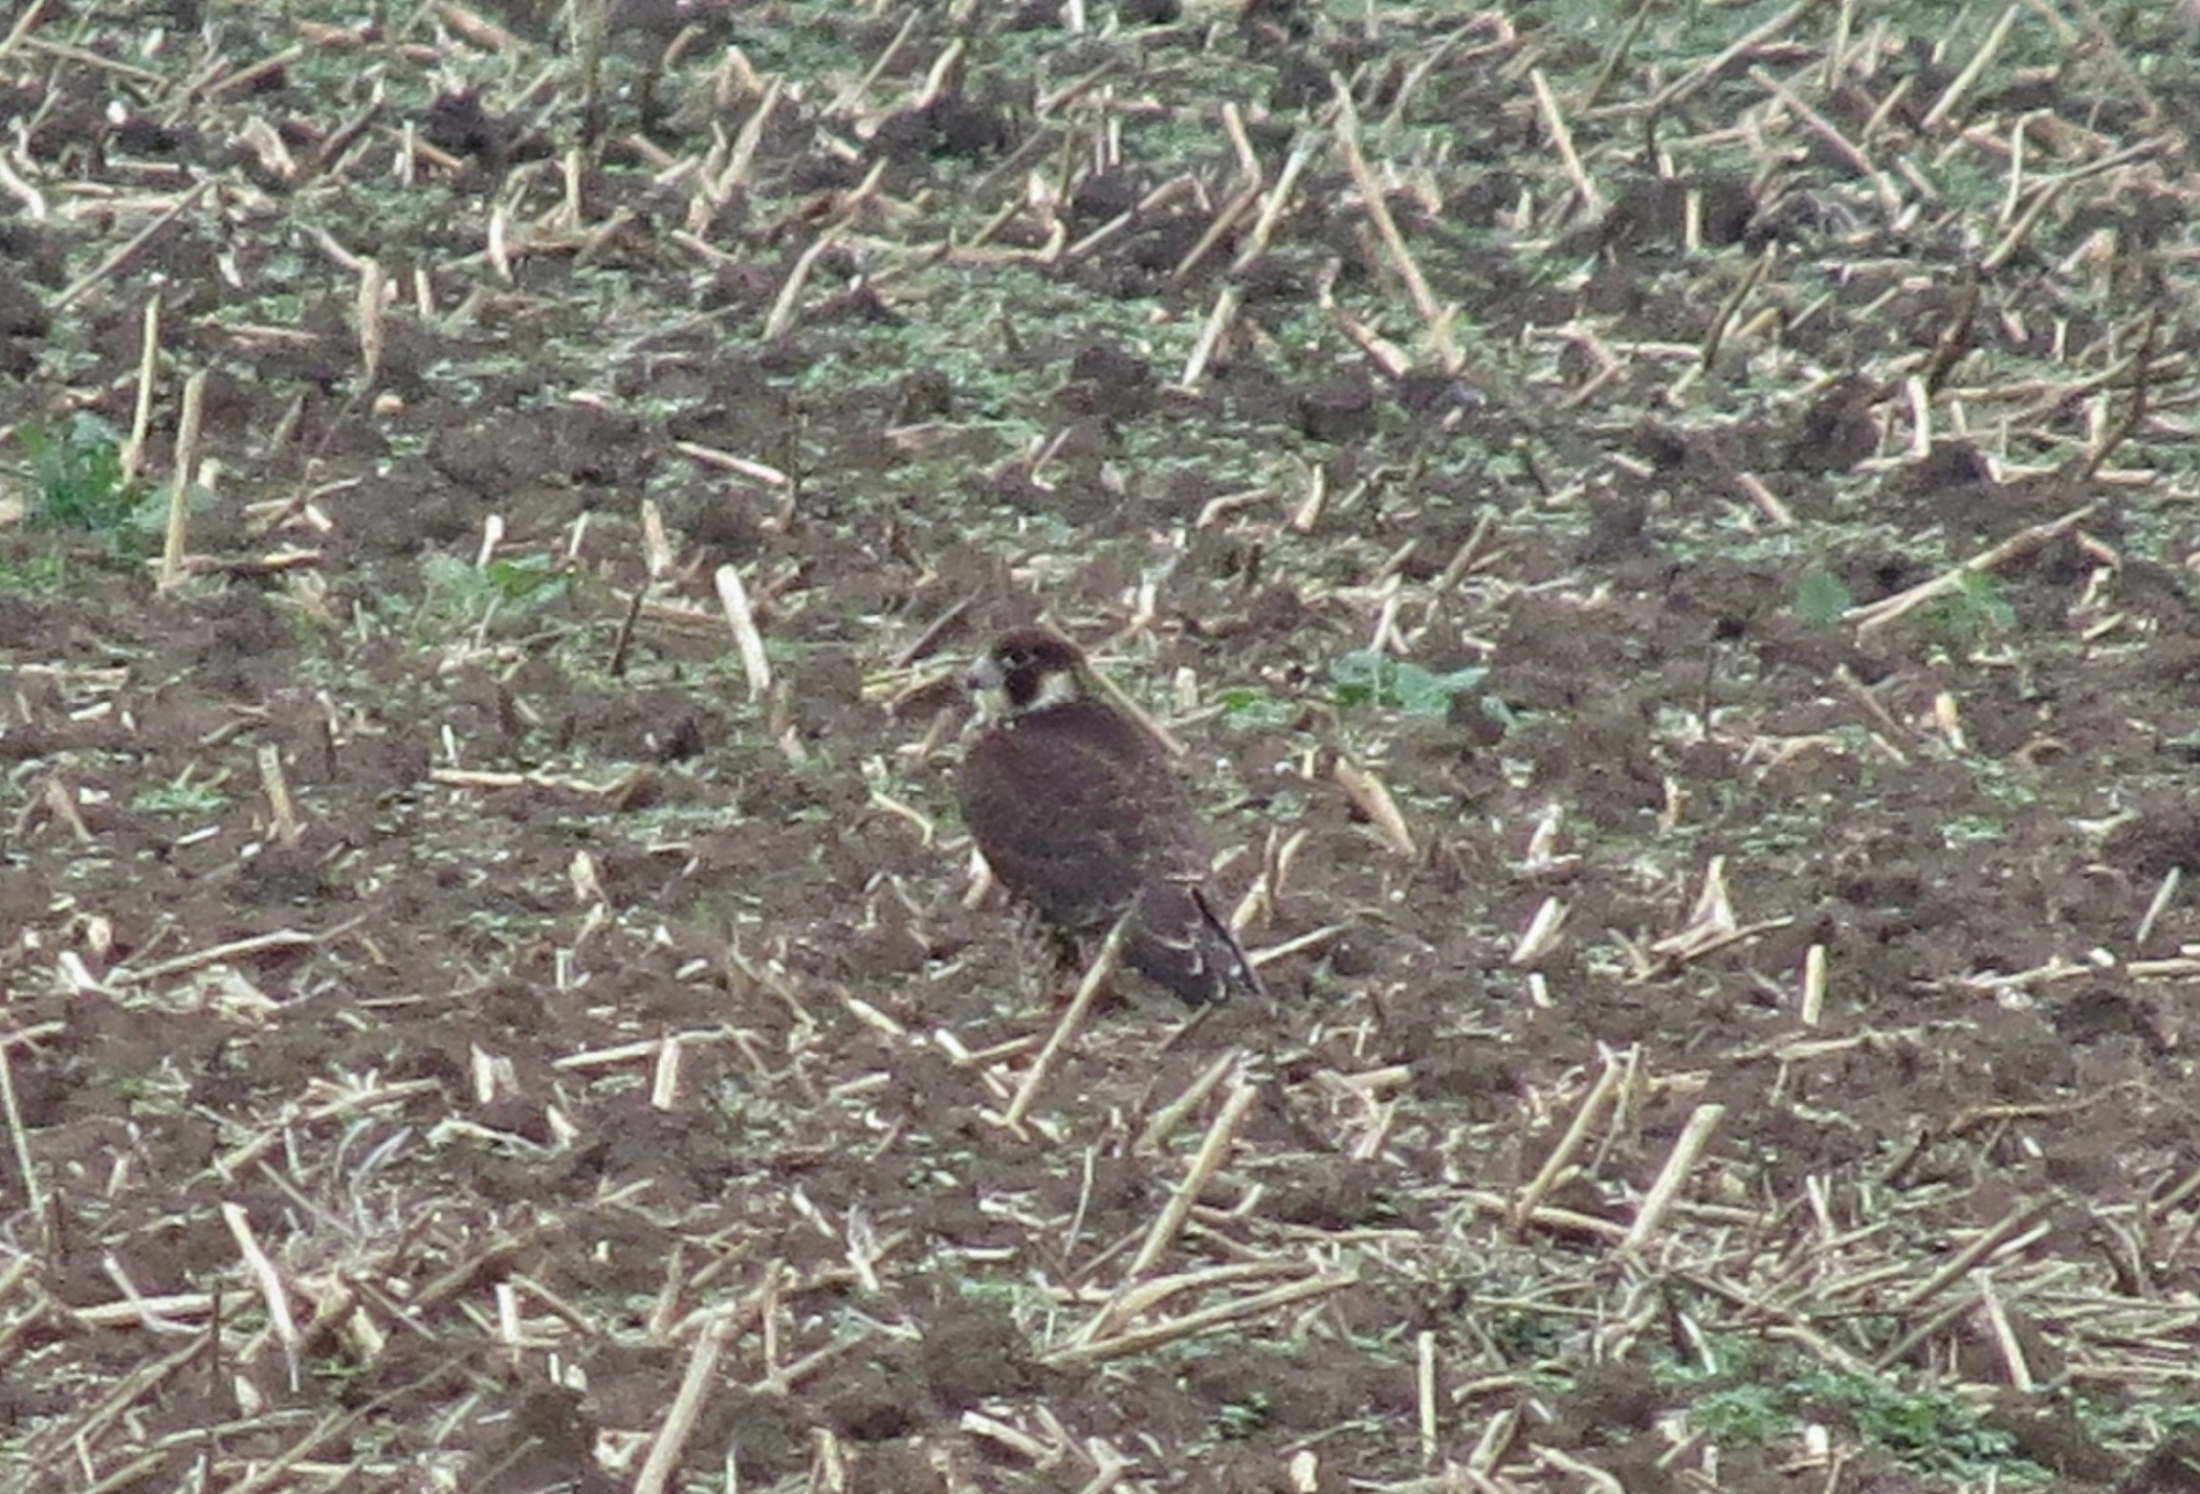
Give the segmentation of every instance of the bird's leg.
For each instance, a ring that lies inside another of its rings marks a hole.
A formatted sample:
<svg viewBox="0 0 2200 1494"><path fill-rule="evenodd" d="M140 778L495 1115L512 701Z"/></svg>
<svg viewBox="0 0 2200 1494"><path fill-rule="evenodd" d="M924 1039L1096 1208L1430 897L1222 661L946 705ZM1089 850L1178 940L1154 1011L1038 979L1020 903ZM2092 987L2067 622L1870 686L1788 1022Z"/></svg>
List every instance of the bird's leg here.
<svg viewBox="0 0 2200 1494"><path fill-rule="evenodd" d="M1081 941L1074 935L1056 926L1046 925L1045 936L1053 954L1056 975L1081 974L1087 964L1087 956Z"/></svg>
<svg viewBox="0 0 2200 1494"><path fill-rule="evenodd" d="M1018 967L1029 996L1044 1004L1052 1004L1059 996L1064 980L1073 985L1088 961L1077 937L1042 918L1033 909L1021 908L1016 923L1015 945Z"/></svg>

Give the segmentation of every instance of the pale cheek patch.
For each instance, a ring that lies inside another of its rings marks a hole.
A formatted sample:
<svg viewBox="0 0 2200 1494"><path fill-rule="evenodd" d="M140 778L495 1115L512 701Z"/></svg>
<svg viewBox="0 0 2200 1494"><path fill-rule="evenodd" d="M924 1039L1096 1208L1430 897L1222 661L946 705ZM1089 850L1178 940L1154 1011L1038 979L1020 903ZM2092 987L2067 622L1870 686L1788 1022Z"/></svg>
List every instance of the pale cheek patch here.
<svg viewBox="0 0 2200 1494"><path fill-rule="evenodd" d="M1041 710L1054 706L1070 703L1081 697L1075 675L1060 671L1050 671L1040 677L1037 690L1032 699L1022 705L1023 710Z"/></svg>

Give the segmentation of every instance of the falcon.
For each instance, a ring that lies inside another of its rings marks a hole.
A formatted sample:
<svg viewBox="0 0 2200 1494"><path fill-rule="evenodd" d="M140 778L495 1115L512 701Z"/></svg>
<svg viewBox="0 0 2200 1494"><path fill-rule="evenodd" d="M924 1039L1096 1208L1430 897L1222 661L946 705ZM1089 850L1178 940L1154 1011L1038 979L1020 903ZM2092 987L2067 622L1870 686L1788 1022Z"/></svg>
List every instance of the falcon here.
<svg viewBox="0 0 2200 1494"><path fill-rule="evenodd" d="M995 879L1053 928L1074 938L1106 934L1128 912L1122 956L1130 968L1195 1005L1262 990L1250 961L1202 888L1210 863L1201 827L1162 747L1146 725L1112 702L1079 648L1046 628L1020 628L1003 634L970 667L966 679L985 722L964 756L959 785L963 816Z"/></svg>

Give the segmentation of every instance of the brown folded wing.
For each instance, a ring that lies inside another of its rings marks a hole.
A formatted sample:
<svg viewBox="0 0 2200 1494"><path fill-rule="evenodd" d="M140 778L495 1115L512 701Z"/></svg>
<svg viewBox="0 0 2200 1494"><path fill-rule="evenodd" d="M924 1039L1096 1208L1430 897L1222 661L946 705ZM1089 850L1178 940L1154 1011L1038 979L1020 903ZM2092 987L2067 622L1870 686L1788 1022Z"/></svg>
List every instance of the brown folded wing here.
<svg viewBox="0 0 2200 1494"><path fill-rule="evenodd" d="M966 757L960 782L964 814L978 847L1003 886L1051 922L1077 934L1103 933L1136 901L1138 917L1126 936L1125 957L1130 966L1191 1002L1207 1001L1257 986L1241 950L1198 891L1208 860L1198 823L1164 755L1140 727L1103 703L1076 701L1033 712L981 734Z"/></svg>

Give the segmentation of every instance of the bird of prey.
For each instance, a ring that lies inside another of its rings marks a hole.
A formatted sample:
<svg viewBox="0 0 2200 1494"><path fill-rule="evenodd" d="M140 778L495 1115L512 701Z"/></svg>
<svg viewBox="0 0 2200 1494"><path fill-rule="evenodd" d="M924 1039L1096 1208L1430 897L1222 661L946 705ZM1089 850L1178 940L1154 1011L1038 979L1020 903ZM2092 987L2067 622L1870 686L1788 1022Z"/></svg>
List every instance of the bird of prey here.
<svg viewBox="0 0 2200 1494"><path fill-rule="evenodd" d="M1002 635L971 665L965 681L979 700L984 724L965 754L959 785L963 815L994 877L1056 930L1075 938L1106 934L1128 913L1122 957L1132 969L1195 1005L1262 990L1252 964L1202 888L1210 866L1202 830L1160 744L1146 726L1112 702L1078 647L1060 635L1041 628L1018 628Z"/></svg>

